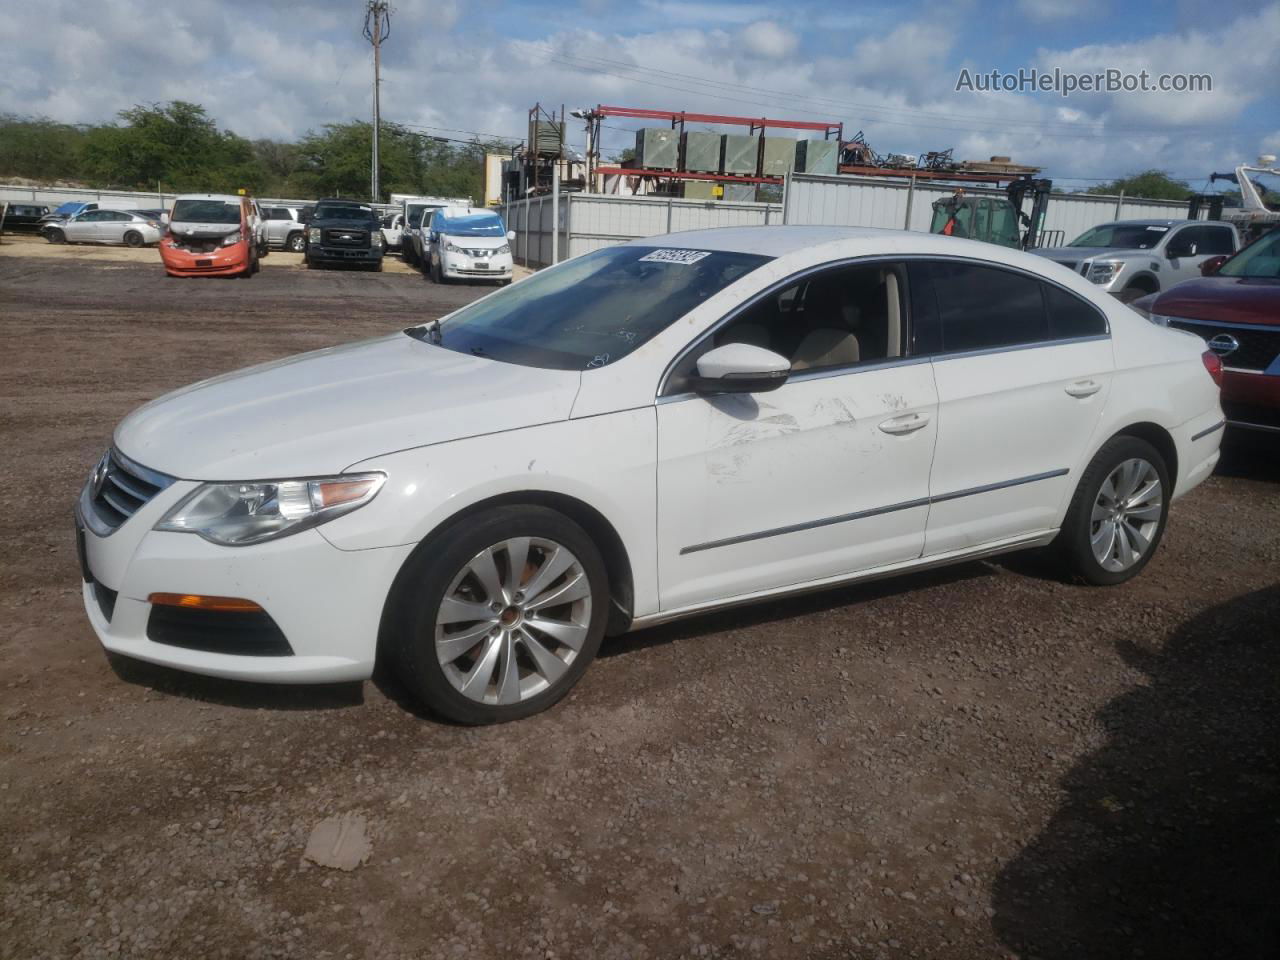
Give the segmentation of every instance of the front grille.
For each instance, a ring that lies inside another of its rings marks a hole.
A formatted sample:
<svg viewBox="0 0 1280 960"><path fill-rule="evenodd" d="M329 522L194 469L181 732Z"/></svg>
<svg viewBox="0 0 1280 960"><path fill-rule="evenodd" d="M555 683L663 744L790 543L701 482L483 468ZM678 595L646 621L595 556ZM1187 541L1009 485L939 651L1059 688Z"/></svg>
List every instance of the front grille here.
<svg viewBox="0 0 1280 960"><path fill-rule="evenodd" d="M323 243L344 246L369 246L369 231L357 229L345 229L335 228L324 230L323 237Z"/></svg>
<svg viewBox="0 0 1280 960"><path fill-rule="evenodd" d="M100 523L109 531L117 528L162 490L174 482L174 478L153 471L134 463L113 448L106 454L95 472L92 482L91 505Z"/></svg>
<svg viewBox="0 0 1280 960"><path fill-rule="evenodd" d="M154 642L191 650L245 656L290 656L294 653L280 628L266 612L237 612L215 611L153 604L148 618L147 637Z"/></svg>
<svg viewBox="0 0 1280 960"><path fill-rule="evenodd" d="M1170 318L1170 326L1197 334L1207 342L1218 335L1229 335L1239 342L1239 348L1221 357L1224 365L1231 368L1258 371L1266 370L1280 355L1280 327L1270 326L1221 325L1212 322L1179 318Z"/></svg>
<svg viewBox="0 0 1280 960"><path fill-rule="evenodd" d="M492 249L469 249L463 248L461 252L473 258L487 259L497 255L496 251Z"/></svg>

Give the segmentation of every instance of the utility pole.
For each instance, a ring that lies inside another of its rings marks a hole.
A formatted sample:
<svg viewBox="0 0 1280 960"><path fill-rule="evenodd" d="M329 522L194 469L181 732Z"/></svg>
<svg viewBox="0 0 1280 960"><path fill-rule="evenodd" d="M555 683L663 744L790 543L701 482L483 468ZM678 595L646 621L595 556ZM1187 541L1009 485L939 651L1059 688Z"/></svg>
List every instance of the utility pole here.
<svg viewBox="0 0 1280 960"><path fill-rule="evenodd" d="M374 56L371 199L375 203L380 202L379 163L380 117L380 45L390 36L390 14L389 3L384 0L367 0L364 28L364 35L373 46Z"/></svg>

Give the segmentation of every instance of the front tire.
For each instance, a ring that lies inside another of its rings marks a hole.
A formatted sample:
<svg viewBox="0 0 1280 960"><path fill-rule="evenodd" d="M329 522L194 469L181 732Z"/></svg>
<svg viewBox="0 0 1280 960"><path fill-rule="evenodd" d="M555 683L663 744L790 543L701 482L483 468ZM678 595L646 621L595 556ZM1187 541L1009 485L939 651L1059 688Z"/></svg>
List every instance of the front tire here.
<svg viewBox="0 0 1280 960"><path fill-rule="evenodd" d="M1115 295L1116 299L1123 303L1128 304L1157 291L1149 290L1143 287L1134 285L1126 288Z"/></svg>
<svg viewBox="0 0 1280 960"><path fill-rule="evenodd" d="M565 696L583 674L599 648L608 616L609 594L607 573L598 549L581 527L565 516L546 507L518 505L498 508L456 524L423 545L408 563L396 587L394 653L403 681L424 706L448 720L473 725L508 722L545 710Z"/></svg>
<svg viewBox="0 0 1280 960"><path fill-rule="evenodd" d="M66 242L65 234L61 229L55 228L49 228L45 233L47 241L51 244L62 244Z"/></svg>
<svg viewBox="0 0 1280 960"><path fill-rule="evenodd" d="M1115 585L1133 578L1147 565L1161 541L1165 528L1172 485L1165 460L1152 444L1133 436L1118 436L1105 443L1083 473L1065 519L1057 544L1071 572L1093 585Z"/></svg>

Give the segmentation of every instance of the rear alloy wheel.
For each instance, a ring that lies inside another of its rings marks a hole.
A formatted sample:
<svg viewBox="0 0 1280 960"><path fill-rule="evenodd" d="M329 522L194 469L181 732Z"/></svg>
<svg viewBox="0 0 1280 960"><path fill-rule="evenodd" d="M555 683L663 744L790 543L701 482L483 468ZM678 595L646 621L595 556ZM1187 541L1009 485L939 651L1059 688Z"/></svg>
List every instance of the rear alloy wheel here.
<svg viewBox="0 0 1280 960"><path fill-rule="evenodd" d="M1152 445L1136 437L1120 436L1105 444L1083 475L1064 522L1060 542L1074 571L1090 583L1101 585L1118 584L1135 576L1150 560L1162 537L1167 517L1171 481L1163 458Z"/></svg>
<svg viewBox="0 0 1280 960"><path fill-rule="evenodd" d="M552 706L572 688L594 657L604 632L608 602L607 575L598 551L584 531L565 516L541 506L503 507L454 527L415 556L398 591L402 599L398 656L406 681L426 707L453 721L469 724L486 724L522 718Z"/></svg>
<svg viewBox="0 0 1280 960"><path fill-rule="evenodd" d="M123 241L130 247L138 248L144 245L144 239L140 233L136 231L130 230L124 234Z"/></svg>
<svg viewBox="0 0 1280 960"><path fill-rule="evenodd" d="M286 242L286 246L291 252L300 253L304 252L305 248L305 237L300 231L289 235Z"/></svg>

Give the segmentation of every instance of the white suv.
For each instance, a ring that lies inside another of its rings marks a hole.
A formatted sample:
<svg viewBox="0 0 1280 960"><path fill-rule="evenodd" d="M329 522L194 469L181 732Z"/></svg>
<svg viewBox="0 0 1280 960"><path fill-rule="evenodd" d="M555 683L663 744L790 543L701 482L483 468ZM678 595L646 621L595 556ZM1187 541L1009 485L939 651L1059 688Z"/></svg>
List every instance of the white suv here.
<svg viewBox="0 0 1280 960"><path fill-rule="evenodd" d="M465 207L448 207L434 211L429 222L428 272L433 281L441 283L456 279L493 279L504 285L511 282L514 265L509 242L515 238L515 233L506 230L499 215L490 209Z"/></svg>

